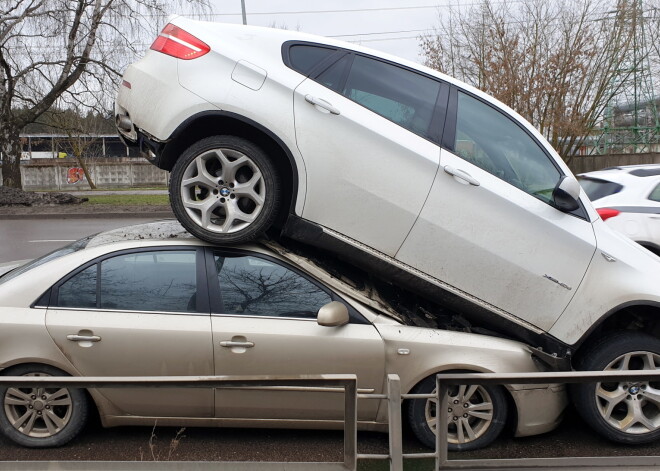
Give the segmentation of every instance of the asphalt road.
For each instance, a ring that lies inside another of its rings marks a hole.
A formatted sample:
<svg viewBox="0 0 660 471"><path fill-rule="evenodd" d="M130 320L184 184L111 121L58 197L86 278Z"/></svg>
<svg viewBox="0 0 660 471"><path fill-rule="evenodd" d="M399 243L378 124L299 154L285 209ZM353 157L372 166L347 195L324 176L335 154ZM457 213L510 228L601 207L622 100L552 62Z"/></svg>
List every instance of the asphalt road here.
<svg viewBox="0 0 660 471"><path fill-rule="evenodd" d="M117 228L129 225L155 221L155 218L134 218L92 219L88 218L80 219L71 218L63 219L30 219L0 220L0 263L9 261L35 258L45 254L80 238L106 230Z"/></svg>

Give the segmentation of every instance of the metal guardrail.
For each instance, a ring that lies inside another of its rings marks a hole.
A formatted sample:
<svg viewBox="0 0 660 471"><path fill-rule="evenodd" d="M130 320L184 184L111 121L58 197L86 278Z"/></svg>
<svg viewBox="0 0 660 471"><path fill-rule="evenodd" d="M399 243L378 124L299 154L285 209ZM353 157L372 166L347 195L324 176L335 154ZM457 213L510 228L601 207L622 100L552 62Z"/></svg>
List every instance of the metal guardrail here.
<svg viewBox="0 0 660 471"><path fill-rule="evenodd" d="M453 460L448 459L447 446L448 418L447 414L437 414L437 427L438 433L436 439L436 469L455 470L478 469L482 470L503 469L591 469L595 470L652 468L656 469L660 467L660 456L630 457L573 457L541 458ZM660 380L660 371L606 371L590 372L580 371L574 372L525 373L499 374L487 373L439 374L436 378L436 391L438 395L438 410L443 411L448 409L448 390L450 386L461 385L475 385L538 384L560 383L567 384L590 383L605 381L640 381Z"/></svg>
<svg viewBox="0 0 660 471"><path fill-rule="evenodd" d="M403 459L435 459L435 470L498 469L585 469L660 468L660 457L580 457L465 460L448 458L448 414L437 413L436 450L432 453L404 454L402 450L402 423L401 408L402 400L436 398L439 412L448 409L448 387L456 385L501 385L512 384L585 383L605 381L621 381L660 380L660 371L612 372L595 372L528 373L506 374L481 373L441 374L436 375L436 394L402 394L399 375L387 375L387 394L358 394L356 376L331 374L298 376L191 376L168 377L18 377L0 376L0 386L29 387L108 388L158 387L235 388L264 389L285 388L298 391L335 390L344 394L344 461L319 463L269 462L94 462L87 461L45 462L0 462L0 470L51 469L87 470L180 469L211 470L271 470L288 471L307 470L313 466L316 471L356 470L358 459L388 459L391 471L403 471ZM357 454L357 399L374 400L386 400L388 404L389 454Z"/></svg>

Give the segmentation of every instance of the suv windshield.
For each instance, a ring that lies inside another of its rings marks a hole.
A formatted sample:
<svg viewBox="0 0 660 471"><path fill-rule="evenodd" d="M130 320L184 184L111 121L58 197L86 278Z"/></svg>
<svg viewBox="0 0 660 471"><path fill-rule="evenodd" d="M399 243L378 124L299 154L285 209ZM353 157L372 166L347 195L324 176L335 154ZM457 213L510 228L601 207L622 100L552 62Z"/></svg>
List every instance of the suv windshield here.
<svg viewBox="0 0 660 471"><path fill-rule="evenodd" d="M8 281L30 270L46 263L64 256L84 249L92 238L96 237L96 235L89 236L72 243L31 261L1 276L0 277L0 284Z"/></svg>

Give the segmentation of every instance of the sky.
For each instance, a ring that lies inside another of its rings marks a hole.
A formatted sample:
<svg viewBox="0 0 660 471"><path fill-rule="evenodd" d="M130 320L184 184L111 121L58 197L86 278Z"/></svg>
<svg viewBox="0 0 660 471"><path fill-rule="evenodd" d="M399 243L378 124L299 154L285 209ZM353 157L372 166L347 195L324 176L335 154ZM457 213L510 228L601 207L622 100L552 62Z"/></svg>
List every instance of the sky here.
<svg viewBox="0 0 660 471"><path fill-rule="evenodd" d="M336 0L328 2L309 0L245 0L247 23L251 25L285 27L323 36L330 36L396 55L418 62L424 62L419 53L419 35L432 31L433 27L438 24L438 14L451 3L469 3L470 0ZM241 0L209 0L213 11L213 21L232 23L242 23L241 8Z"/></svg>

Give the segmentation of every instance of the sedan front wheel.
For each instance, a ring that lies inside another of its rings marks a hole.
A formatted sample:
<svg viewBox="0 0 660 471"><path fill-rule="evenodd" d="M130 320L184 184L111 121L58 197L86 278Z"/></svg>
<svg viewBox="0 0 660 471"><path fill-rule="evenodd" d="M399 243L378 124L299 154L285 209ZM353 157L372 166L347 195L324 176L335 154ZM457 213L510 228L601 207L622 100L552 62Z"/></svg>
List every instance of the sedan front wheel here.
<svg viewBox="0 0 660 471"><path fill-rule="evenodd" d="M505 424L507 415L507 401L501 388L477 385L459 385L450 388L448 394L448 410L443 412L448 416L448 451L465 451L479 449L488 445L499 436ZM419 440L429 448L435 448L438 401L434 398L429 399L414 399L409 403L408 417L411 428ZM435 393L436 380L434 375L419 383L412 392L418 394L430 394Z"/></svg>

